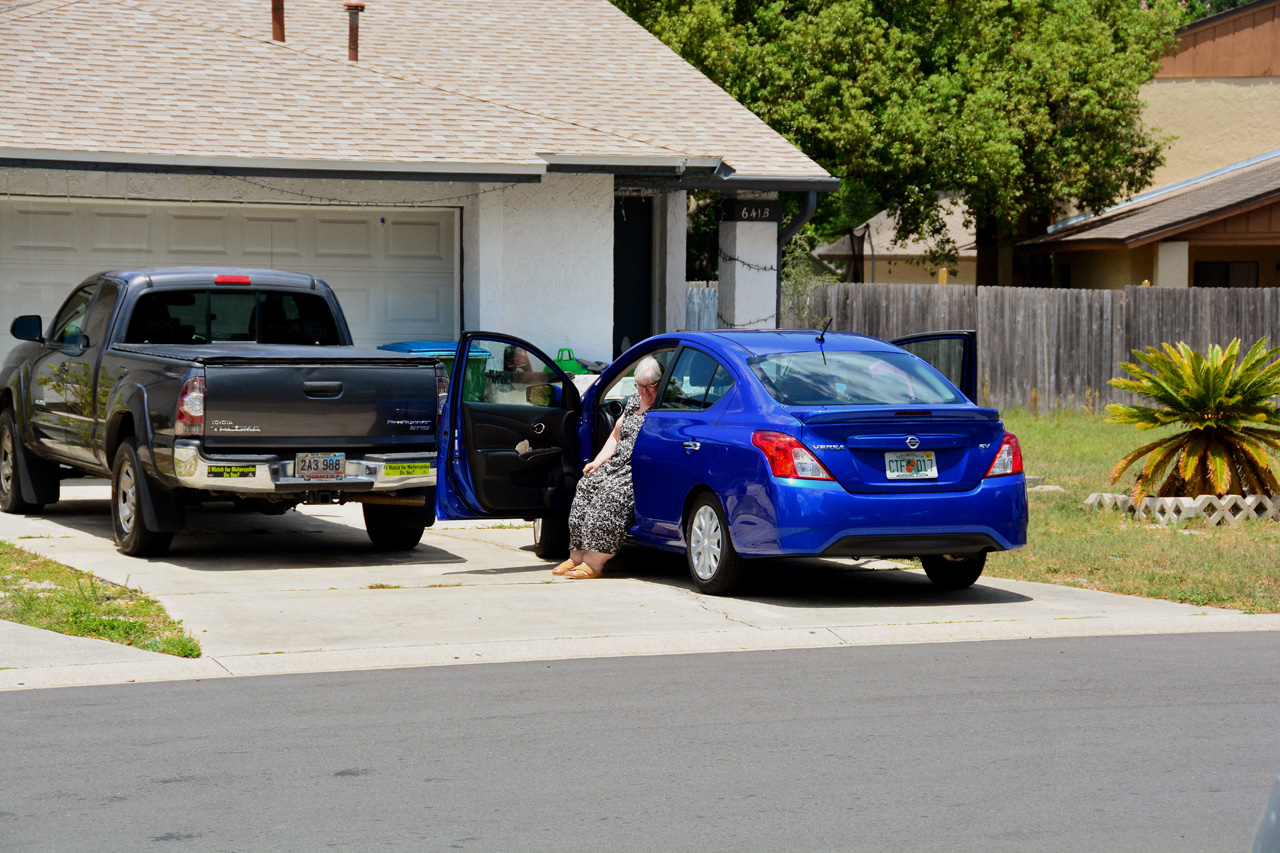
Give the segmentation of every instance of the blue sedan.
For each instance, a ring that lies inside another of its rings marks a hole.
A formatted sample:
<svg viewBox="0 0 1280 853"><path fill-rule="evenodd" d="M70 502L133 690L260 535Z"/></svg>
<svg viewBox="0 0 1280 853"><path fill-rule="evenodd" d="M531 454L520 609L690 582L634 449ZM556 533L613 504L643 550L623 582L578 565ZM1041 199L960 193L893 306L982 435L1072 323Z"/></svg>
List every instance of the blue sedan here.
<svg viewBox="0 0 1280 853"><path fill-rule="evenodd" d="M489 332L466 333L460 341L441 420L441 467L437 490L437 516L444 519L534 518L537 554L552 557L567 547L567 512L584 463L600 449L635 385L634 368L645 355L656 358L665 369L655 401L632 451L635 515L629 542L685 554L694 585L707 594L727 594L741 581L747 561L783 556L920 558L929 579L947 590L969 587L981 576L987 553L1025 545L1028 511L1020 447L995 410L975 404L976 342L973 332L939 332L888 342L862 335L806 330L726 330L660 334L633 347L611 364L583 395L556 363L524 340Z"/></svg>

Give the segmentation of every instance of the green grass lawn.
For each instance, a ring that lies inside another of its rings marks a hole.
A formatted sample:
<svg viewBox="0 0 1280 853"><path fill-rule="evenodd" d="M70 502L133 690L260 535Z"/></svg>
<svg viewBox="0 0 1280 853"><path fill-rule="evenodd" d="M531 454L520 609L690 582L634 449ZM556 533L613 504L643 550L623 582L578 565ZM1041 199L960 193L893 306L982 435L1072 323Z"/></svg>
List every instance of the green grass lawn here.
<svg viewBox="0 0 1280 853"><path fill-rule="evenodd" d="M31 553L6 542L0 541L0 618L69 635L96 638L183 657L200 657L199 643L183 629L180 621L173 620L157 601L136 590L113 584Z"/></svg>
<svg viewBox="0 0 1280 853"><path fill-rule="evenodd" d="M1030 492L1030 524L1026 549L989 555L985 575L1051 583L1255 612L1280 612L1280 523L1247 522L1234 526L1210 527L1198 520L1162 528L1150 521L1137 521L1117 510L1085 510L1083 501L1094 492L1127 493L1133 485L1132 468L1116 486L1109 483L1109 471L1126 453L1157 438L1157 434L1106 423L1102 415L1056 413L1037 417L1013 409L1002 413L1007 428L1019 437L1027 475L1044 477L1044 484L1061 486L1066 492Z"/></svg>

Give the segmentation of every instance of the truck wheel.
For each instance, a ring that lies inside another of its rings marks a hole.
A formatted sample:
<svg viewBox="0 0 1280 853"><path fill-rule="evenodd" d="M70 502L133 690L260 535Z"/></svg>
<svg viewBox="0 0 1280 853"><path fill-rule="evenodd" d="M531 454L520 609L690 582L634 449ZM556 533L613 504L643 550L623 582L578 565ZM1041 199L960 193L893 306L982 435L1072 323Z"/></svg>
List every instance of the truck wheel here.
<svg viewBox="0 0 1280 853"><path fill-rule="evenodd" d="M141 467L134 438L128 438L120 445L115 455L112 471L112 516L114 536L118 550L127 555L138 557L156 556L164 553L170 546L174 534L156 532L147 529L143 520L139 490L139 480L146 476Z"/></svg>
<svg viewBox="0 0 1280 853"><path fill-rule="evenodd" d="M533 521L534 552L537 557L544 559L562 559L568 555L569 538L568 519L563 517L538 518Z"/></svg>
<svg viewBox="0 0 1280 853"><path fill-rule="evenodd" d="M975 555L967 556L944 555L920 557L925 573L934 585L947 590L958 590L967 588L974 584L983 572L986 556L986 552Z"/></svg>
<svg viewBox="0 0 1280 853"><path fill-rule="evenodd" d="M43 504L26 502L22 497L17 453L19 438L12 409L5 409L0 415L0 508L3 512L15 514L38 513L44 508Z"/></svg>
<svg viewBox="0 0 1280 853"><path fill-rule="evenodd" d="M719 502L714 495L707 493L698 498L693 505L685 521L686 557L692 580L701 592L713 595L727 595L741 580L745 573L744 561L732 545L729 529Z"/></svg>
<svg viewBox="0 0 1280 853"><path fill-rule="evenodd" d="M372 504L362 504L366 531L375 549L381 551L399 551L410 550L418 545L424 532L426 525L420 520L414 520L418 513L417 508Z"/></svg>

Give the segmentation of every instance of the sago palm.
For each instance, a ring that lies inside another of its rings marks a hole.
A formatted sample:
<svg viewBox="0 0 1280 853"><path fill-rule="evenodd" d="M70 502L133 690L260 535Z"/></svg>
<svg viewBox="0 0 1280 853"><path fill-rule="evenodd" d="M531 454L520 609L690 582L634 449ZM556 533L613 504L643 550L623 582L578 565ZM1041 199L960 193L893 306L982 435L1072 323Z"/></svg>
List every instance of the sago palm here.
<svg viewBox="0 0 1280 853"><path fill-rule="evenodd" d="M1147 368L1129 362L1120 365L1131 378L1115 377L1109 383L1120 390L1133 392L1152 402L1153 406L1109 404L1107 422L1133 425L1140 430L1180 425L1186 429L1141 447L1121 459L1110 473L1113 484L1136 461L1147 458L1133 491L1135 501L1152 492L1162 497L1239 494L1280 494L1280 483L1273 468L1273 453L1280 453L1280 428L1280 410L1275 399L1280 393L1280 360L1274 360L1280 347L1268 349L1268 339L1262 338L1239 360L1240 340L1235 338L1225 349L1213 344L1203 355L1183 343L1133 353Z"/></svg>

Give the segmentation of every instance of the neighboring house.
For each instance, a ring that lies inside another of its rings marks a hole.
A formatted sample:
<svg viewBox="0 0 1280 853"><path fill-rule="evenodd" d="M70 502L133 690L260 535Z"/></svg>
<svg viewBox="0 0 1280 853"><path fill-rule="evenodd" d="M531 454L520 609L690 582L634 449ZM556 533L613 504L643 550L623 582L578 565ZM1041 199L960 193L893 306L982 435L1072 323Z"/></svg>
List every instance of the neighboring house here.
<svg viewBox="0 0 1280 853"><path fill-rule="evenodd" d="M845 281L914 284L940 281L940 269L926 262L927 247L924 241L913 239L899 244L895 238L896 225L887 211L883 211L862 225L852 234L831 243L818 246L813 253L825 263L838 264L843 271ZM944 216L947 232L958 249L958 261L948 269L947 283L973 285L976 280L976 252L974 232L964 224L964 208L957 204L950 206Z"/></svg>
<svg viewBox="0 0 1280 853"><path fill-rule="evenodd" d="M1280 286L1280 149L1204 176L1140 195L1099 215L1060 222L1049 234L1022 243L1022 248L1053 252L1056 282L1062 287L1117 288L1144 282L1163 287L1262 287Z"/></svg>
<svg viewBox="0 0 1280 853"><path fill-rule="evenodd" d="M1202 19L1180 30L1176 48L1164 58L1155 79L1141 89L1145 123L1161 135L1178 137L1165 150L1165 164L1156 172L1152 187L1167 186L1280 148L1280 0L1261 0Z"/></svg>
<svg viewBox="0 0 1280 853"><path fill-rule="evenodd" d="M0 316L54 312L69 285L98 270L176 264L267 266L312 272L333 284L361 345L409 339L451 339L464 329L494 329L521 335L549 350L571 345L580 357L606 360L627 343L683 325L686 191L708 187L747 200L772 198L780 191L828 191L839 182L606 0L370 0L366 8L336 0L77 0L0 0ZM773 326L778 222L748 217L721 225L722 264L720 314L729 323ZM358 53L350 57L352 22L358 20Z"/></svg>
<svg viewBox="0 0 1280 853"><path fill-rule="evenodd" d="M1095 216L1075 217L1056 224L1048 235L1022 242L1019 249L1053 253L1053 283L1062 287L1117 288L1146 282L1159 287L1280 287L1280 0L1261 0L1195 22L1179 32L1179 43L1153 81L1143 88L1145 123L1159 134L1178 137L1166 149L1166 163L1156 174L1154 188Z"/></svg>

